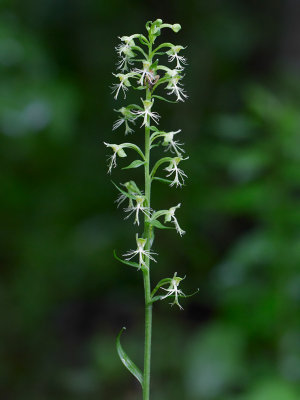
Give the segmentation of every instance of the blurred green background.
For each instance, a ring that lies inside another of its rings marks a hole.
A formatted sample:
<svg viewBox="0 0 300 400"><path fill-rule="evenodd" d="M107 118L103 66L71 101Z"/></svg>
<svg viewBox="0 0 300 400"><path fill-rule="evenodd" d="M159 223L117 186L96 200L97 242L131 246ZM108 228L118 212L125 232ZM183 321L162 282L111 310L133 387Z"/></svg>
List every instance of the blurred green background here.
<svg viewBox="0 0 300 400"><path fill-rule="evenodd" d="M188 47L185 51L189 63L185 78L189 99L185 104L162 104L162 127L167 130L182 130L189 159L184 166L189 179L182 190L169 189L157 183L153 191L154 206L166 208L181 202L178 218L186 234L182 239L172 231L158 231L155 249L160 255L158 265L153 265L153 283L176 272L187 276L181 287L186 293L201 289L195 297L182 301L184 312L169 306L167 301L156 305L154 315L152 396L156 400L296 400L300 398L300 269L300 112L300 24L300 3L295 0L134 1L105 0L2 0L0 7L0 126L1 244L0 397L4 400L135 400L141 398L139 386L120 362L115 351L115 337L123 325L128 326L122 344L137 364L141 365L143 340L143 293L141 275L113 259L113 248L120 254L134 247L134 229L113 202L117 194L107 174L105 142L123 142L122 130L110 132L117 115L112 111L125 103L114 101L109 91L117 59L114 49L120 36L144 31L145 21L160 18L172 23L179 22L183 28L179 34L165 31L164 39ZM122 182L139 175L140 170L123 171L114 169L112 180ZM143 137L137 133L131 139L140 141Z"/></svg>

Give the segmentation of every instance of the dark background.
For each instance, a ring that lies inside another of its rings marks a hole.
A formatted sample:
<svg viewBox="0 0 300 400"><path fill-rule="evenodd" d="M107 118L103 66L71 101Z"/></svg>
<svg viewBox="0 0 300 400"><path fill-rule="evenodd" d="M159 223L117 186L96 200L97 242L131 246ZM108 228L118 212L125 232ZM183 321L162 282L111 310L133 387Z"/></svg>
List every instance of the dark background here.
<svg viewBox="0 0 300 400"><path fill-rule="evenodd" d="M189 159L184 166L189 179L180 191L157 183L152 196L156 207L166 208L181 202L182 206L177 215L186 234L182 239L172 231L158 231L155 249L159 254L159 263L153 266L153 283L176 272L186 277L181 288L188 293L199 287L198 295L182 301L184 312L161 301L154 309L152 396L154 400L296 400L300 398L300 270L300 169L300 83L299 76L300 54L300 4L298 0L264 1L219 0L197 1L46 0L2 1L0 7L0 130L1 244L0 397L4 400L132 400L141 398L139 385L120 363L115 350L115 337L123 325L128 326L123 338L123 346L139 366L142 362L143 332L143 294L141 274L117 262L112 256L113 248L120 254L134 247L134 229L114 203L117 193L110 181L123 182L140 174L141 170L113 171L112 178L106 174L106 150L102 142L119 143L124 141L122 131L110 132L117 115L112 110L126 103L114 100L109 91L115 69L117 37L144 31L145 21L158 18L171 23L180 23L183 29L178 34L165 30L164 39L187 47L185 53L188 59L185 80L189 98L184 104L162 104L160 111L164 130L181 129ZM139 142L142 134L137 133L130 138Z"/></svg>

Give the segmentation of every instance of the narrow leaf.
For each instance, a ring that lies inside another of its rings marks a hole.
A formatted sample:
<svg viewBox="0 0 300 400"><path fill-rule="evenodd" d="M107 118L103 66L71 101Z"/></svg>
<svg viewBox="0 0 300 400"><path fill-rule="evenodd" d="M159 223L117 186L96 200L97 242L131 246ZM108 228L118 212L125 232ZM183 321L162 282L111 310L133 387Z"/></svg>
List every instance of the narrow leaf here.
<svg viewBox="0 0 300 400"><path fill-rule="evenodd" d="M136 168L142 165L144 165L145 162L141 160L136 160L132 162L131 161L130 165L127 166L121 169L125 169Z"/></svg>
<svg viewBox="0 0 300 400"><path fill-rule="evenodd" d="M163 225L160 221L156 220L152 220L154 221L151 221L151 225L157 228L162 229L174 229L174 227L171 227Z"/></svg>
<svg viewBox="0 0 300 400"><path fill-rule="evenodd" d="M141 43L148 46L150 44L145 40L146 39L140 36L138 38Z"/></svg>
<svg viewBox="0 0 300 400"><path fill-rule="evenodd" d="M136 87L132 85L131 87L135 90L142 90L146 89L146 86L142 86Z"/></svg>
<svg viewBox="0 0 300 400"><path fill-rule="evenodd" d="M143 266L141 266L137 263L125 260L118 257L115 251L115 249L113 253L115 258L122 263L126 265L128 265L135 268L140 269L142 268L143 270Z"/></svg>
<svg viewBox="0 0 300 400"><path fill-rule="evenodd" d="M117 337L116 342L117 351L121 361L124 365L135 377L140 383L143 388L143 377L142 373L138 367L134 364L128 356L123 349L121 345L120 340L121 335L126 328L124 326L119 333Z"/></svg>
<svg viewBox="0 0 300 400"><path fill-rule="evenodd" d="M172 181L168 179L158 177L154 177L153 180L156 180L161 182L164 183L168 184L172 183Z"/></svg>
<svg viewBox="0 0 300 400"><path fill-rule="evenodd" d="M126 109L130 110L134 108L141 110L143 110L143 108L136 104L131 104L127 106L126 105ZM117 109L116 111L118 111Z"/></svg>
<svg viewBox="0 0 300 400"><path fill-rule="evenodd" d="M176 101L172 101L161 96L155 95L151 96L157 98L160 100L161 100L171 103L178 103Z"/></svg>
<svg viewBox="0 0 300 400"><path fill-rule="evenodd" d="M120 188L112 181L111 181L113 184L120 192L121 193L127 197L133 199L135 199L135 196L130 194L127 192L126 192Z"/></svg>
<svg viewBox="0 0 300 400"><path fill-rule="evenodd" d="M159 296L152 297L150 303L153 303L157 301L162 300L163 295L159 295Z"/></svg>
<svg viewBox="0 0 300 400"><path fill-rule="evenodd" d="M190 294L184 294L184 296L180 295L179 296L179 297L183 297L188 298L186 297L191 297L198 293L200 290L198 287L197 290L194 292Z"/></svg>
<svg viewBox="0 0 300 400"><path fill-rule="evenodd" d="M151 67L150 65L150 70L156 70L158 63L158 58L154 63L152 63Z"/></svg>
<svg viewBox="0 0 300 400"><path fill-rule="evenodd" d="M172 280L171 278L165 278L158 282L158 283L152 292L151 295L152 300L156 299L154 298L156 297L153 297L156 292L157 292L160 287L166 285L166 284L170 284ZM159 296L157 297L162 297L160 296Z"/></svg>
<svg viewBox="0 0 300 400"><path fill-rule="evenodd" d="M162 132L154 126L150 126L150 128L149 126L150 130L157 132Z"/></svg>
<svg viewBox="0 0 300 400"><path fill-rule="evenodd" d="M161 143L162 142L159 142L155 144L150 146L150 149L157 147L159 147Z"/></svg>

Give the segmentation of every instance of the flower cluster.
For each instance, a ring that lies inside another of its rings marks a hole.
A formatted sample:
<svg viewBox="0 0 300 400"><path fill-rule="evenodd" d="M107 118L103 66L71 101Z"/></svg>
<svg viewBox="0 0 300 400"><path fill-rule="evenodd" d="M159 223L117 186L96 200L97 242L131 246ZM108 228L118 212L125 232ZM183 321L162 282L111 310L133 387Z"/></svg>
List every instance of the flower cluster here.
<svg viewBox="0 0 300 400"><path fill-rule="evenodd" d="M188 97L182 83L184 69L187 64L186 59L182 53L185 47L168 43L163 43L155 46L155 41L165 27L171 29L176 33L181 29L180 24L168 24L159 19L153 22L149 21L146 25L147 35L139 34L119 37L121 43L115 48L119 58L117 65L117 72L112 74L118 81L112 85L112 92L116 101L122 94L125 100L130 88L144 92L145 96L136 104L129 104L115 110L120 115L113 125L113 131L117 130L121 127L125 127L125 135L133 133L137 125L145 129L145 147L143 152L137 145L130 143L114 144L103 142L112 152L108 160L108 170L109 174L117 165L118 158L126 158L128 149L134 150L139 157L123 168L128 169L144 167L145 185L142 191L133 180L128 181L123 184L116 186L120 193L116 201L118 206L125 203L124 210L126 214L125 219L133 217L133 223L139 228L143 219L144 233L136 233L136 249L126 252L122 261L143 271L149 271L150 260L155 261L154 257L155 253L151 249L153 242L155 229L175 228L176 232L181 236L186 232L181 228L175 215L181 204L162 210L155 211L150 206L150 189L153 181L160 181L171 186L182 187L187 176L181 168L181 163L189 158L184 155L183 143L176 137L181 133L181 129L168 131L158 128L161 116L154 109L158 101L184 102ZM168 284L167 288L159 287L168 293L158 298L163 299L174 296L174 303L181 308L177 298L185 295L178 287L182 279L175 273L173 277L165 280ZM152 148L160 146L169 154L163 157L151 167L150 153ZM161 54L167 56L167 65L161 64L160 59ZM157 176L159 171L166 173L164 177ZM171 96L170 101L165 96Z"/></svg>

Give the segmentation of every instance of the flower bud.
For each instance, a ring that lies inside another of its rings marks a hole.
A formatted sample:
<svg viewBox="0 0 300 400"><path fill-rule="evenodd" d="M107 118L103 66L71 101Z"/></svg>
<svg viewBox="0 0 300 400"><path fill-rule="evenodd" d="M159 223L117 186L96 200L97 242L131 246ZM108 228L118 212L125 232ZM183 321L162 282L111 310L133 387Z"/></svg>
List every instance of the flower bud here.
<svg viewBox="0 0 300 400"><path fill-rule="evenodd" d="M159 26L163 23L162 19L158 19L154 21L154 24Z"/></svg>
<svg viewBox="0 0 300 400"><path fill-rule="evenodd" d="M121 157L127 157L127 155L124 150L123 151L122 145L111 144L107 144L105 143L107 147L111 147L113 150L115 154L116 152L118 156Z"/></svg>
<svg viewBox="0 0 300 400"><path fill-rule="evenodd" d="M136 242L139 249L144 249L145 245L147 241L147 239L137 237L139 236L137 234L136 236Z"/></svg>
<svg viewBox="0 0 300 400"><path fill-rule="evenodd" d="M179 24L174 24L172 25L172 29L175 33L179 32L180 29L181 31L181 25Z"/></svg>
<svg viewBox="0 0 300 400"><path fill-rule="evenodd" d="M118 156L121 157L127 157L127 155L123 149L121 147L117 152Z"/></svg>

